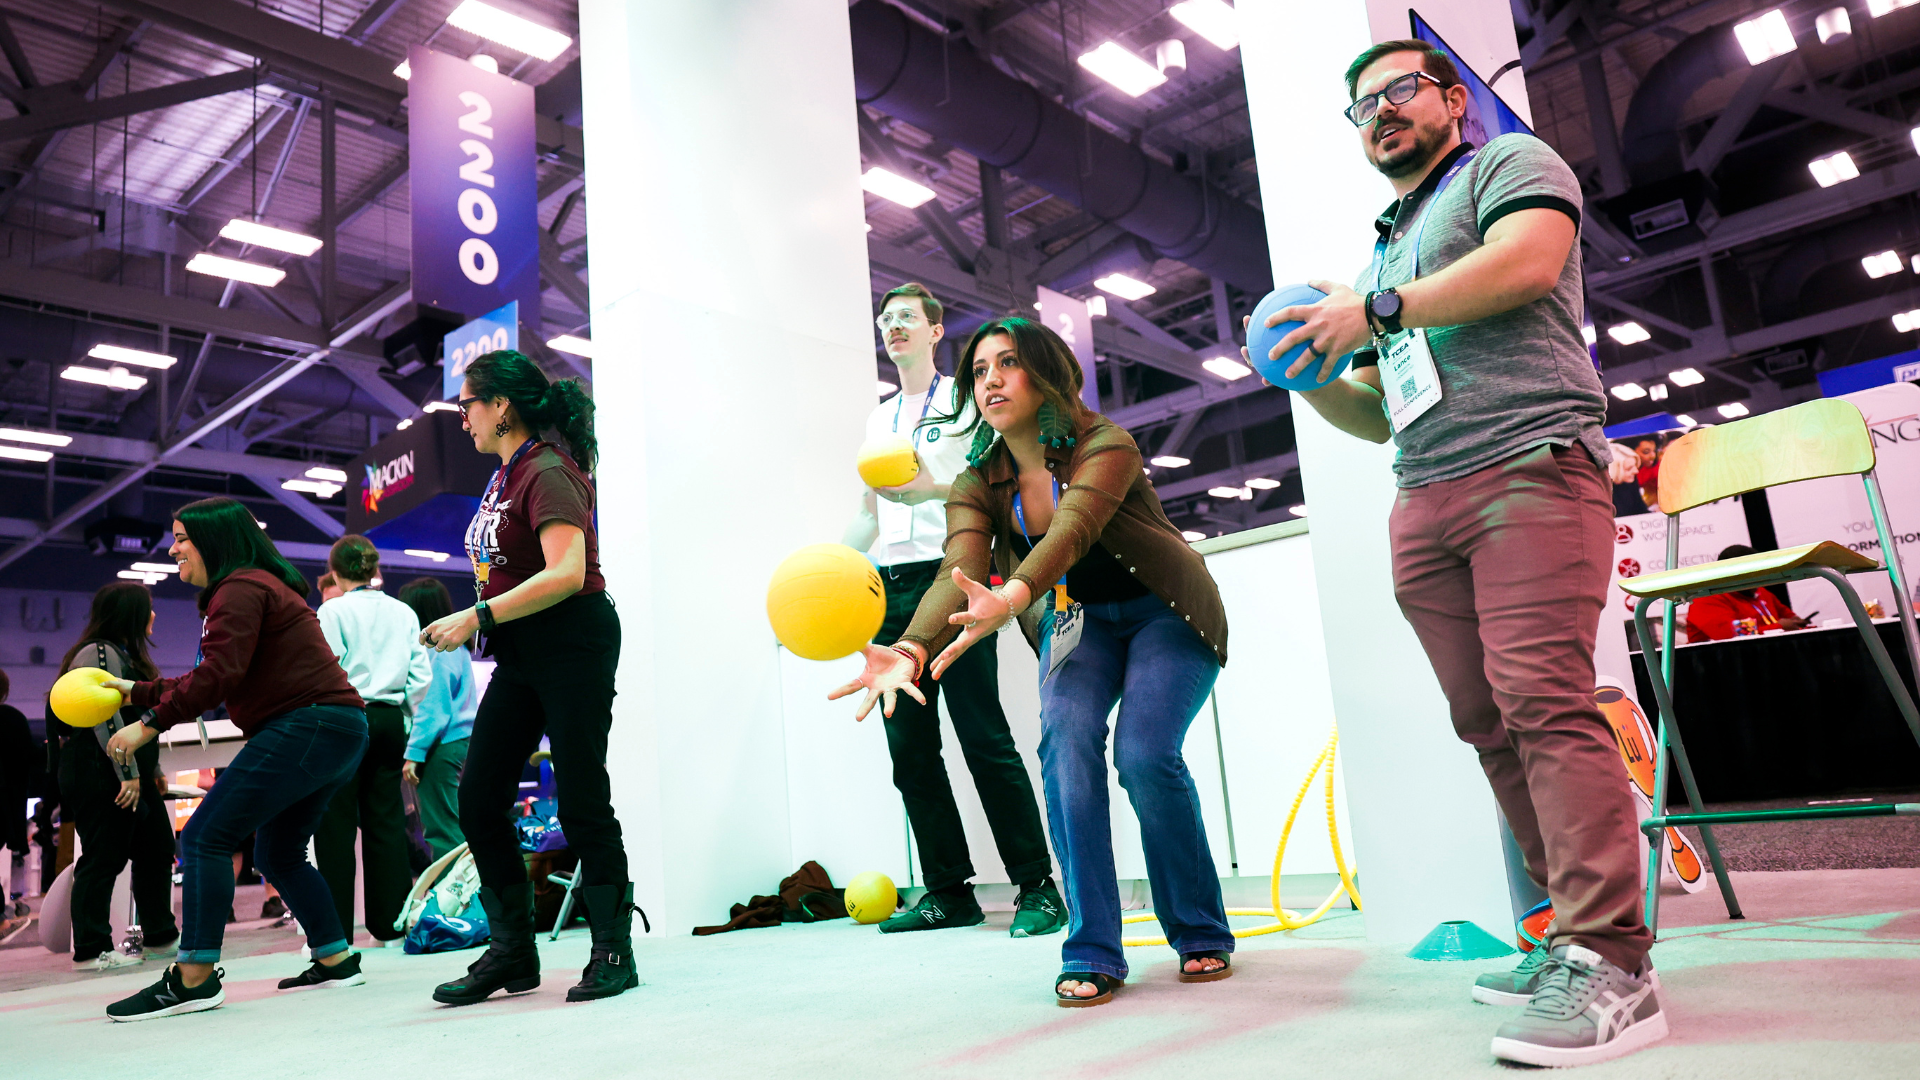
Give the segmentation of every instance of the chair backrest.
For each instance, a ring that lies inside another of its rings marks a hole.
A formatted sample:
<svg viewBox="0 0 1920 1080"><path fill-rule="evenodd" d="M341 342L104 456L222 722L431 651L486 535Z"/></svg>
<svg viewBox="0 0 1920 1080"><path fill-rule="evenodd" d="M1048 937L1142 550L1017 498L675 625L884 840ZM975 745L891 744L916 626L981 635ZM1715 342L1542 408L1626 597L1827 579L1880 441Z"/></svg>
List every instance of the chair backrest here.
<svg viewBox="0 0 1920 1080"><path fill-rule="evenodd" d="M1854 404L1836 399L1818 399L1789 408L1724 425L1695 429L1666 447L1658 478L1658 500L1662 513L1673 514L1738 494L1813 478L1866 473L1875 466L1874 448L1863 415Z"/></svg>

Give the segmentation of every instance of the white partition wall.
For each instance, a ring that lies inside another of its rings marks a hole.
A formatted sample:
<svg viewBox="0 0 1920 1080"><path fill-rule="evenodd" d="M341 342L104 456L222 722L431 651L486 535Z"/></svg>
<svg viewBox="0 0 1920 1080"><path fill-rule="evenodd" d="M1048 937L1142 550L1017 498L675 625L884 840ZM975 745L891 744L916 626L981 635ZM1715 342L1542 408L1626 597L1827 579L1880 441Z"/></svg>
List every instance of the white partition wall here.
<svg viewBox="0 0 1920 1080"><path fill-rule="evenodd" d="M1370 938L1411 942L1445 919L1469 919L1501 937L1511 919L1494 802L1472 751L1453 737L1444 699L1423 652L1393 600L1386 524L1394 493L1390 467L1394 448L1367 444L1333 430L1296 395L1293 415L1312 526L1311 543L1334 711L1341 722L1347 787ZM1353 129L1345 119L1344 66L1373 40L1407 36L1404 9L1390 25L1369 27L1366 0L1341 0L1313 5L1278 0L1239 0L1245 71L1275 282L1352 278L1367 265L1374 237L1369 222L1394 197L1388 184L1367 165ZM1478 0L1490 12L1506 6Z"/></svg>
<svg viewBox="0 0 1920 1080"><path fill-rule="evenodd" d="M591 285L599 433L604 457L598 475L602 565L622 620L624 639L609 764L639 899L665 934L723 920L730 903L768 890L792 869L779 652L763 618L766 583L775 564L797 545L838 539L853 507L853 463L873 394L873 342L848 27L845 0L705 0L695 3L583 0L580 9L591 245L597 253Z"/></svg>

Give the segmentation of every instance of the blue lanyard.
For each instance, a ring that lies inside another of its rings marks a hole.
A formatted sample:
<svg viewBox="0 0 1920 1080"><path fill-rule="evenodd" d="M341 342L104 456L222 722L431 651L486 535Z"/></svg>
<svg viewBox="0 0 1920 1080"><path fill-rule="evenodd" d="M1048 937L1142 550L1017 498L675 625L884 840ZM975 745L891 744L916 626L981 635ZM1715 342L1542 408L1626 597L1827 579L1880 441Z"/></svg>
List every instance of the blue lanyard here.
<svg viewBox="0 0 1920 1080"><path fill-rule="evenodd" d="M482 502L482 510L491 509L504 489L504 483L511 475L518 462L540 441L530 437L514 453L505 465L497 469L490 481Z"/></svg>
<svg viewBox="0 0 1920 1080"><path fill-rule="evenodd" d="M1455 177L1477 154L1477 150L1466 153L1449 169L1419 212L1419 220L1413 239L1412 276L1409 280L1418 279L1420 248L1425 229L1431 216L1430 210ZM1388 242L1384 237L1376 240L1373 263L1371 270L1372 280L1370 291L1379 289Z"/></svg>
<svg viewBox="0 0 1920 1080"><path fill-rule="evenodd" d="M1032 539L1025 526L1021 497L1016 487L1012 505L1017 524L1023 537L1028 537L1030 548L1032 545ZM1052 484L1053 502L1057 509L1059 499L1059 483L1057 478L1052 478ZM1016 477L1016 486L1018 482Z"/></svg>
<svg viewBox="0 0 1920 1080"><path fill-rule="evenodd" d="M919 420L924 421L941 381L942 376L937 371L924 398ZM903 394L896 398L896 414L893 421L892 431L897 434L902 405L905 395ZM917 440L920 423L916 422L915 428L910 434L910 441L917 447Z"/></svg>

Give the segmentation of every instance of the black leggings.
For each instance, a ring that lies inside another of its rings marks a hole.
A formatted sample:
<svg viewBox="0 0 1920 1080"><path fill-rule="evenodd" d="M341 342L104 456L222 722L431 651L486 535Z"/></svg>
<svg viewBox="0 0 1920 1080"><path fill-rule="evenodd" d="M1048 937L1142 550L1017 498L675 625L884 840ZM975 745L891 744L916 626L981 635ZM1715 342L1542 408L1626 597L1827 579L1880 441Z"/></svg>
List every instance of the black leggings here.
<svg viewBox="0 0 1920 1080"><path fill-rule="evenodd" d="M606 760L615 674L620 648L620 625L610 599L602 592L576 595L544 611L500 625L490 637L490 655L498 662L477 713L459 791L460 821L484 885L498 890L528 880L512 819L517 814L518 782L543 733L549 738L557 790L558 814L570 849L580 858L583 884L625 884L629 879L620 826L612 810Z"/></svg>
<svg viewBox="0 0 1920 1080"><path fill-rule="evenodd" d="M179 935L173 911L171 873L175 855L175 841L169 806L161 799L150 781L143 781L138 803L132 811L121 809L112 802L121 787L114 769L96 742L93 731L84 731L68 738L59 755L63 815L75 821L82 848L72 879L71 922L75 960L87 960L114 948L111 898L119 873L132 862L132 894L145 940L157 946L172 943Z"/></svg>

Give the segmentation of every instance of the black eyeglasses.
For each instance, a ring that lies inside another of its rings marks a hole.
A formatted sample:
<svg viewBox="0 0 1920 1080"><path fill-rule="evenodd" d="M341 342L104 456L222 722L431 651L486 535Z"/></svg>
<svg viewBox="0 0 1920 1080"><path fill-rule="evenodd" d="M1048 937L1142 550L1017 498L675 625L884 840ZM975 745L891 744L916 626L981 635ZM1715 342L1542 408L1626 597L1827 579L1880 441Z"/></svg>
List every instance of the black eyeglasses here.
<svg viewBox="0 0 1920 1080"><path fill-rule="evenodd" d="M1343 111L1347 118L1357 127L1364 126L1376 118L1381 98L1396 106L1405 105L1417 95L1420 83L1423 79L1445 90L1447 84L1423 71L1415 71L1395 79L1377 93L1363 96L1357 99Z"/></svg>
<svg viewBox="0 0 1920 1080"><path fill-rule="evenodd" d="M471 405L486 400L481 396L469 397L471 398L459 399L454 403L461 413L464 418Z"/></svg>

